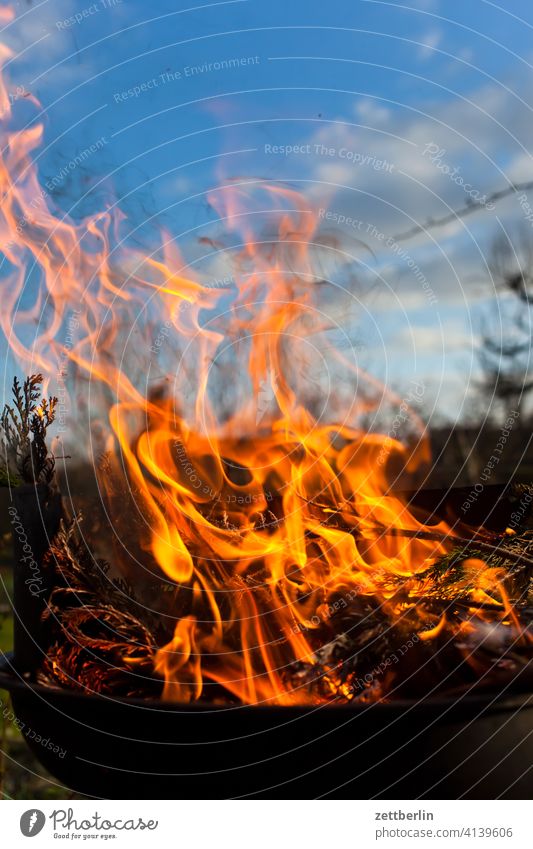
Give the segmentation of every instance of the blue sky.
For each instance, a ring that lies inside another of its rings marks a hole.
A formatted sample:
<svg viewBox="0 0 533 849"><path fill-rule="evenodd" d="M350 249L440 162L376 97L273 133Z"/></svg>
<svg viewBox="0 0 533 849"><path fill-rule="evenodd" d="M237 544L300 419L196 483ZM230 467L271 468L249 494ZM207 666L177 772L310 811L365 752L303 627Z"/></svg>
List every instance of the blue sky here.
<svg viewBox="0 0 533 849"><path fill-rule="evenodd" d="M36 95L43 107L45 149L37 158L42 182L56 178L58 203L76 216L97 209L114 193L138 230L135 237L147 241L162 223L194 252L196 237L212 233L216 217L204 194L223 178L256 177L285 180L330 215L323 225L351 253L358 276L358 306L346 319L365 366L401 393L414 378L427 383L426 405L453 419L459 414L477 369L475 348L480 316L493 294L486 259L495 234L528 225L515 195L466 218L398 244L392 236L465 205L465 186L450 177L450 170L479 195L533 178L531 151L533 142L533 11L528 0L505 2L505 7L483 0L408 0L404 3L353 0L334 3L248 0L207 4L100 0L96 1L16 3L17 18L1 36L19 54L8 66L13 91L18 85ZM64 179L61 172L78 152L103 139L97 152ZM330 274L346 275L346 266L340 260ZM28 106L18 102L21 122ZM210 266L209 275L225 273Z"/></svg>

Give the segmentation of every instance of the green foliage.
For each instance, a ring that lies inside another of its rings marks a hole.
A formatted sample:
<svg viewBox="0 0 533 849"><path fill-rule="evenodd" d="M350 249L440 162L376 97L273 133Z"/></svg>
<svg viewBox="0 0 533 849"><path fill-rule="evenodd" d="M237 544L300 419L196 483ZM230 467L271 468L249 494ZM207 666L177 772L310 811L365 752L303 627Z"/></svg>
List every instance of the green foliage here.
<svg viewBox="0 0 533 849"><path fill-rule="evenodd" d="M505 581L510 599L517 599L522 603L527 601L532 591L533 571L525 563L517 562L517 556L532 561L533 541L531 532L527 531L521 534L501 539L493 552L489 552L485 549L476 549L475 544L457 546L440 558L425 571L416 577L424 584L424 594L430 597L449 598L457 601L469 599L475 587L475 574L465 568L465 561L472 559L483 561L487 568L497 568L505 570ZM496 584L493 592L485 591L488 595L492 595L498 604L502 601Z"/></svg>

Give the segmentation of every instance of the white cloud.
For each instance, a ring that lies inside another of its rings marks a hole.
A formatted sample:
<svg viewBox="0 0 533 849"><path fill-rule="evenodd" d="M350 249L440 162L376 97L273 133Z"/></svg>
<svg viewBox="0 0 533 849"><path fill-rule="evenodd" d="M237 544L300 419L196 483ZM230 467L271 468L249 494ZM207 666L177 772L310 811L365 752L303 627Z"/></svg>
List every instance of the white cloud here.
<svg viewBox="0 0 533 849"><path fill-rule="evenodd" d="M473 61L475 55L473 49L469 47L461 48L457 53L458 58L470 63Z"/></svg>
<svg viewBox="0 0 533 849"><path fill-rule="evenodd" d="M506 169L506 173L509 180L515 183L528 182L533 179L533 155L523 152L522 152L513 157Z"/></svg>
<svg viewBox="0 0 533 849"><path fill-rule="evenodd" d="M305 167L317 181L330 182L345 186L330 203L349 207L353 215L373 222L378 216L381 229L389 234L410 228L412 221L422 223L431 218L438 218L466 204L470 197L461 182L482 195L504 187L508 181L528 179L531 172L527 150L533 149L533 124L531 112L501 84L491 83L471 92L463 100L457 97L420 104L418 113L406 108L389 109L386 128L377 124L367 129L337 122L320 128L310 141L335 149L335 156L313 156L305 161ZM466 219L464 224L453 224L446 230L438 230L438 238L464 233L464 226L474 229L477 220L487 223L490 219L487 212L480 212ZM503 82L525 100L533 82L533 74L524 74L519 85L508 80ZM379 170L362 161L364 157L392 164L392 168ZM427 153L428 145L434 145L444 152L436 161ZM311 197L323 198L325 187L322 183L310 191ZM357 153L357 161L347 158L345 151Z"/></svg>
<svg viewBox="0 0 533 849"><path fill-rule="evenodd" d="M390 110L385 107L377 101L368 98L359 100L356 105L356 113L360 120L369 125L381 125L387 122L390 115Z"/></svg>
<svg viewBox="0 0 533 849"><path fill-rule="evenodd" d="M442 365L446 372L438 392L440 408L460 401L465 388L459 376L464 367L478 374L479 364L471 352L479 326L480 310L487 309L494 290L487 269L492 241L500 229L499 218L512 234L524 216L515 195L499 201L494 211L483 209L401 243L425 275L437 297L437 304L431 307L408 263L386 245L387 237L410 229L415 222L423 224L467 205L467 186L487 194L513 183L533 179L533 162L528 152L533 149L533 124L531 110L519 100L528 101L533 79L533 74L523 69L520 78L503 78L464 93L465 100L455 96L417 103L418 111L384 105L388 115L383 123L368 121L368 129L341 123L322 126L310 140L336 150L333 157L312 156L305 160L307 175L319 182L308 191L311 198L330 210L363 221L363 230L334 225L330 228L340 240L356 237L367 243L375 256L361 252L362 276L374 281L366 290L363 301L384 331L381 346L391 368L404 361L409 348L409 359L426 360L428 373L437 375ZM394 167L386 172L341 157L343 149L390 162ZM401 332L403 311L418 323L425 310L428 326L416 325L413 338ZM423 154L429 143L444 151L438 162ZM381 241L364 229L368 222L385 236ZM358 116L366 109L367 100L357 100L354 106ZM442 343L435 320L440 316L446 334ZM331 189L331 196L324 201L328 181L346 188ZM377 348L369 355L381 359Z"/></svg>

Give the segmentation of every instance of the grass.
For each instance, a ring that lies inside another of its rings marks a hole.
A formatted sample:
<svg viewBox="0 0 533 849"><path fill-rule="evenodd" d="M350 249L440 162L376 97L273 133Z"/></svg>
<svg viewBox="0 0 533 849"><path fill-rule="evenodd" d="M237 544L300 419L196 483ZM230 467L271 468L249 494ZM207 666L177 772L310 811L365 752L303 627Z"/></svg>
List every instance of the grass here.
<svg viewBox="0 0 533 849"><path fill-rule="evenodd" d="M0 689L0 799L36 800L41 799L68 799L83 798L57 782L40 764L27 745L20 731L10 718L11 712L11 703L9 693ZM5 535L0 541L0 653L10 652L13 647L13 619L10 606L12 587L11 542Z"/></svg>

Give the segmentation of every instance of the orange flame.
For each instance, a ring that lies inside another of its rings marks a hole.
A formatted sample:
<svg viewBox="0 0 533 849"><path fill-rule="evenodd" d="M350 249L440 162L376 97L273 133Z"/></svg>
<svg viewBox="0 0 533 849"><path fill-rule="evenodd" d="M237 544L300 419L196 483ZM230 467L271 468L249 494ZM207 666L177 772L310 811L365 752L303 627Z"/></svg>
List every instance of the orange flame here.
<svg viewBox="0 0 533 849"><path fill-rule="evenodd" d="M315 631L327 620L334 597L360 595L377 599L394 622L401 614L393 602L397 578L414 579L447 550L444 542L413 537L423 526L390 489L391 474L401 468L414 471L430 457L422 423L411 409L418 442L411 451L394 438L364 432L358 422L372 406L371 394L379 386L337 344L345 330L330 319L313 257L317 247L318 216L301 195L287 188L246 179L213 190L210 201L239 247L232 250L233 286L214 286L192 273L166 234L162 254L146 256L120 246L116 233L125 220L110 210L78 222L61 213L39 183L31 155L43 138L41 126L13 131L10 99L4 84L0 88L3 153L0 165L0 233L5 257L1 325L13 352L27 371L40 370L53 380L67 371L79 405L82 424L91 423L94 449L106 449L116 470L123 467L137 510L149 529L144 554L175 588L177 621L173 638L158 652L155 671L165 679L164 697L186 701L223 693L242 702L292 704L311 700L310 693L290 680L285 671L297 663L316 664ZM143 383L153 352L172 392L148 394ZM76 339L65 347L65 323L73 310L79 317ZM445 618L432 617L425 640L447 627ZM489 579L482 564L475 594L483 599ZM258 237L256 220L266 221L267 237ZM392 527L414 532L411 537L386 533ZM445 536L449 530L443 522L434 528ZM105 473L100 472L103 492L109 484ZM335 690L335 670L332 666L330 685ZM225 245L212 243L217 255Z"/></svg>

